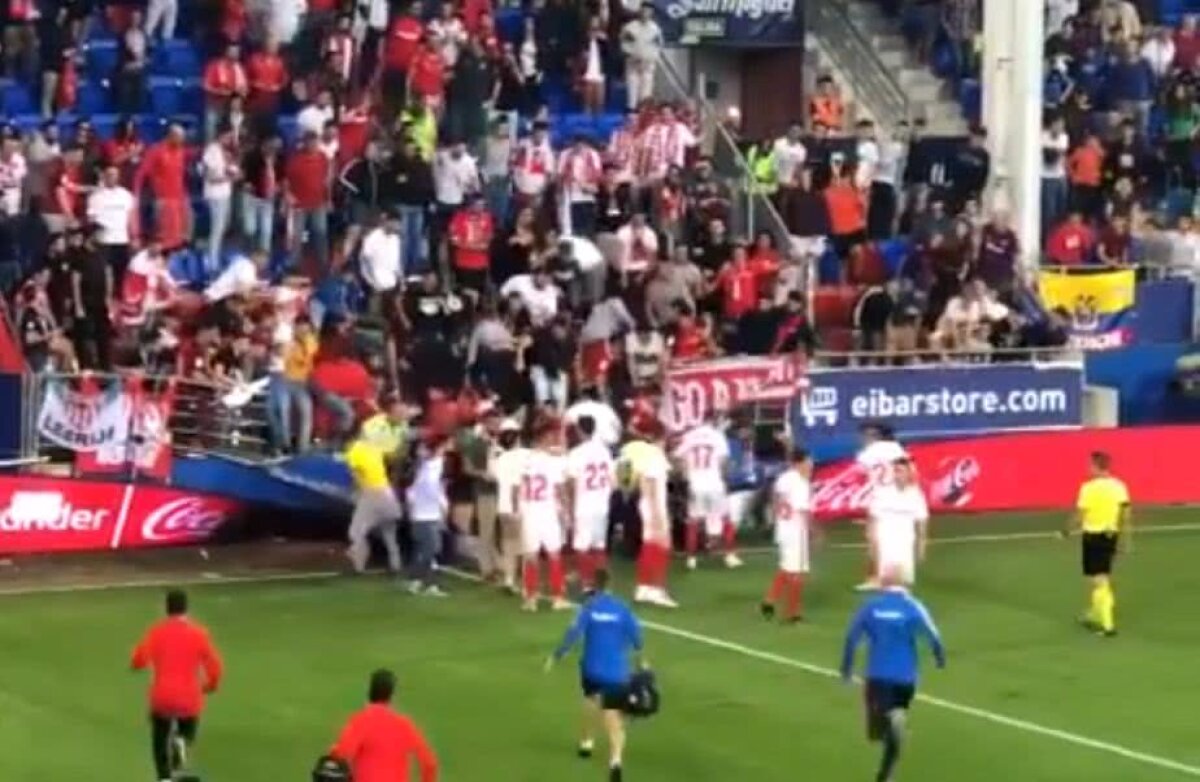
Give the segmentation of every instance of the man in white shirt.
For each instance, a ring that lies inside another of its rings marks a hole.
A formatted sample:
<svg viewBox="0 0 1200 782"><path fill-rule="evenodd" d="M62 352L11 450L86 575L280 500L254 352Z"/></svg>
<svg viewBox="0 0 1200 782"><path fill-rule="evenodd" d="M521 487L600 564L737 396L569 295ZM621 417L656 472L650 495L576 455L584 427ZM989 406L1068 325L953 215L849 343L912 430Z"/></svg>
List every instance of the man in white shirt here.
<svg viewBox="0 0 1200 782"><path fill-rule="evenodd" d="M621 437L621 425L620 418L609 404L600 400L595 389L585 389L580 399L568 408L565 414L566 421L578 427L581 420L586 417L592 419L595 429L595 437L610 448L614 448L619 444Z"/></svg>
<svg viewBox="0 0 1200 782"><path fill-rule="evenodd" d="M616 236L619 243L619 255L617 261L617 269L624 279L633 275L645 274L657 260L659 243L657 234L648 224L645 214L635 213L627 223L617 230Z"/></svg>
<svg viewBox="0 0 1200 782"><path fill-rule="evenodd" d="M296 114L296 119L299 136L302 137L310 133L322 136L328 123L335 119L332 93L327 89L322 89L317 94L314 102L307 105Z"/></svg>
<svg viewBox="0 0 1200 782"><path fill-rule="evenodd" d="M1176 48L1170 27L1160 27L1155 30L1153 35L1148 36L1140 51L1140 56L1148 62L1156 77L1161 79L1169 73L1175 59Z"/></svg>
<svg viewBox="0 0 1200 782"><path fill-rule="evenodd" d="M523 565L523 610L533 612L537 610L541 587L540 554L546 556L552 608L556 610L568 610L572 606L566 599L564 570L561 555L564 539L566 459L555 452L559 435L557 422L547 420L535 434L536 445L524 463L519 485L512 492L514 509L521 522Z"/></svg>
<svg viewBox="0 0 1200 782"><path fill-rule="evenodd" d="M876 158L872 169L870 191L868 205L868 233L870 238L878 240L890 238L893 234L898 206L898 188L902 179L902 168L905 161L907 146L899 131L894 131L891 135L878 142Z"/></svg>
<svg viewBox="0 0 1200 782"><path fill-rule="evenodd" d="M204 292L204 297L207 302L214 303L234 295L247 295L265 286L264 274L269 260L267 253L261 250L257 250L248 256L239 252L216 279L211 282Z"/></svg>
<svg viewBox="0 0 1200 782"><path fill-rule="evenodd" d="M522 546L521 529L514 502L514 493L519 486L526 462L532 453L531 449L524 447L520 441L521 426L516 420L509 418L501 422L497 438L501 451L491 462L491 473L497 484L497 519L500 526L500 566L503 588L513 594L517 594L516 576Z"/></svg>
<svg viewBox="0 0 1200 782"><path fill-rule="evenodd" d="M995 298L981 279L975 278L967 282L961 294L951 297L939 319L936 330L930 337L931 345L953 350L990 350L991 346L987 338L990 324L1002 321L1009 317L1009 309Z"/></svg>
<svg viewBox="0 0 1200 782"><path fill-rule="evenodd" d="M797 122L792 122L784 135L776 139L772 146L771 155L774 161L776 182L778 186L777 194L779 210L786 216L790 211L790 204L799 186L800 173L806 164L808 153L803 141L803 126Z"/></svg>
<svg viewBox="0 0 1200 782"><path fill-rule="evenodd" d="M21 212L23 191L29 170L27 162L21 151L21 140L14 134L5 136L0 146L0 217L9 218L18 216Z"/></svg>
<svg viewBox="0 0 1200 782"><path fill-rule="evenodd" d="M775 481L772 492L770 513L774 527L774 537L779 556L779 566L760 607L764 618L769 620L774 618L779 600L787 599L783 619L787 622L796 622L802 619L802 597L804 582L810 569L810 554L812 495L811 484L812 462L804 448L795 448L792 453L789 467Z"/></svg>
<svg viewBox="0 0 1200 782"><path fill-rule="evenodd" d="M910 459L902 458L893 463L894 479L891 484L879 487L872 493L870 513L875 522L880 572L898 573L903 583L909 587L915 582L916 563L924 560L927 543L927 526L929 515L926 499L916 479L914 467Z"/></svg>
<svg viewBox="0 0 1200 782"><path fill-rule="evenodd" d="M206 272L210 275L215 274L220 267L221 255L224 240L231 218L231 208L234 182L241 177L232 149L233 139L231 129L227 126L220 128L216 137L206 145L201 162L203 177L203 196L208 207L210 221L209 244L205 267Z"/></svg>
<svg viewBox="0 0 1200 782"><path fill-rule="evenodd" d="M535 120L531 135L519 142L513 156L512 168L512 178L514 189L531 203L536 203L542 198L556 173L555 156L549 137L549 125L543 120Z"/></svg>
<svg viewBox="0 0 1200 782"><path fill-rule="evenodd" d="M557 315L561 290L551 282L549 273L544 267L540 267L531 274L520 274L512 277L500 288L500 295L506 298L515 296L521 307L528 312L532 325L536 328L545 325Z"/></svg>
<svg viewBox="0 0 1200 782"><path fill-rule="evenodd" d="M451 214L464 204L469 195L481 192L481 182L476 160L467 152L465 143L457 142L449 146L439 149L435 155L433 169L434 188L439 207L447 215Z"/></svg>
<svg viewBox="0 0 1200 782"><path fill-rule="evenodd" d="M1041 237L1043 244L1053 229L1061 220L1066 213L1068 205L1067 164L1067 154L1070 143L1062 117L1055 117L1043 131L1041 140L1043 163L1041 178Z"/></svg>
<svg viewBox="0 0 1200 782"><path fill-rule="evenodd" d="M389 214L380 221L378 225L367 233L363 240L359 254L360 269L363 277L373 293L379 296L388 295L402 287L403 280L401 223L398 216Z"/></svg>
<svg viewBox="0 0 1200 782"><path fill-rule="evenodd" d="M115 165L108 165L102 170L100 182L87 198L86 211L88 222L96 226L96 241L105 255L109 267L113 272L114 285L119 289L130 258L131 239L136 225L137 202L132 193L120 184L120 171Z"/></svg>
<svg viewBox="0 0 1200 782"><path fill-rule="evenodd" d="M898 460L907 458L907 453L895 438L890 428L880 424L868 424L862 428L863 446L858 453L855 460L859 470L864 473L868 488L868 498L881 487L890 485L894 478L894 463ZM867 579L857 587L861 592L877 587L879 570L874 516L869 512L870 500L865 520L865 529L867 545Z"/></svg>
<svg viewBox="0 0 1200 782"><path fill-rule="evenodd" d="M628 92L628 106L630 110L638 109L644 101L652 100L654 93L655 73L664 43L663 32L653 17L655 8L652 3L642 3L637 17L624 25L620 33L621 49L626 59L626 81Z"/></svg>
<svg viewBox="0 0 1200 782"><path fill-rule="evenodd" d="M725 476L728 468L729 450L727 438L713 423L711 418L684 433L673 453L675 461L681 465L688 484L688 507L686 527L686 564L689 571L696 568L701 531L710 542L720 536L726 568L740 567L742 563L736 552L736 528L731 519Z"/></svg>
<svg viewBox="0 0 1200 782"><path fill-rule="evenodd" d="M582 441L569 451L567 458L567 485L568 507L571 513L572 543L577 558L580 581L586 591L593 587L595 572L607 568L607 548L609 515L612 493L615 486L615 462L610 449L597 435L597 421L589 416L580 416L574 424Z"/></svg>
<svg viewBox="0 0 1200 782"><path fill-rule="evenodd" d="M596 220L596 196L602 175L603 165L599 152L589 145L585 137L581 135L575 138L570 148L561 153L558 168L562 208L560 219L562 233L567 236L575 235L589 237L595 234Z"/></svg>

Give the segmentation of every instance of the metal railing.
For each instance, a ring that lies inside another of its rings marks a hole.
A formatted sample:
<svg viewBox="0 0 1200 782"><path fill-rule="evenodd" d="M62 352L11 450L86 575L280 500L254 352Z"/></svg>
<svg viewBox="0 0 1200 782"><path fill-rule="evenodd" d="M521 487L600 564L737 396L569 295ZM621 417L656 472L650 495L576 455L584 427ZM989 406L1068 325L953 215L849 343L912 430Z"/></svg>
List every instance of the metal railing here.
<svg viewBox="0 0 1200 782"><path fill-rule="evenodd" d="M848 367L888 369L900 366L969 366L987 363L1027 363L1039 366L1063 365L1078 366L1083 362L1084 352L1078 348L1064 346L1040 348L995 348L987 350L959 349L927 349L884 351L856 350L846 351L815 351L811 366L818 367Z"/></svg>
<svg viewBox="0 0 1200 782"><path fill-rule="evenodd" d="M865 106L878 125L891 128L900 120L910 120L911 107L907 94L892 71L879 57L873 43L854 23L846 9L846 0L811 0L805 7L808 33L815 35L835 66L853 82L857 102Z"/></svg>

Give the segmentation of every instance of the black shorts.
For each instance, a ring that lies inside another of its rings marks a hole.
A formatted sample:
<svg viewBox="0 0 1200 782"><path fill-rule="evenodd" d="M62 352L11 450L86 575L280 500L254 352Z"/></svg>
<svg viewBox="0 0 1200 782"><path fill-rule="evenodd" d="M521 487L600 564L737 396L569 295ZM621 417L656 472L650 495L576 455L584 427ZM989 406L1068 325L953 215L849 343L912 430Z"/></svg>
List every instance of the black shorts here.
<svg viewBox="0 0 1200 782"><path fill-rule="evenodd" d="M1107 575L1111 573L1117 550L1118 535L1114 533L1091 533L1085 532L1082 536L1082 569L1085 576Z"/></svg>
<svg viewBox="0 0 1200 782"><path fill-rule="evenodd" d="M581 681L582 692L586 698L599 698L601 706L604 710L615 710L620 711L624 709L628 696L628 683L619 684L603 683L583 677Z"/></svg>
<svg viewBox="0 0 1200 782"><path fill-rule="evenodd" d="M887 725L889 713L897 709L908 710L915 695L915 685L875 680L867 680L864 693L866 709L868 735L873 741L881 738Z"/></svg>

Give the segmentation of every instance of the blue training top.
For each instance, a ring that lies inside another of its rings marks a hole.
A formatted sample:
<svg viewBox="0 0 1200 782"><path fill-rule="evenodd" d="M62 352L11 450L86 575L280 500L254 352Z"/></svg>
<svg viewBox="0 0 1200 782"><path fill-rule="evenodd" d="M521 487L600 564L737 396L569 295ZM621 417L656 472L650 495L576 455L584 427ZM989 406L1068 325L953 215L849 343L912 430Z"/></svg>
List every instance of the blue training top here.
<svg viewBox="0 0 1200 782"><path fill-rule="evenodd" d="M641 626L632 611L623 601L608 593L599 593L588 600L581 608L554 654L556 660L564 657L576 643L582 641L583 649L580 661L580 669L584 678L602 684L620 685L629 682L631 675L630 651L642 649L643 642Z"/></svg>
<svg viewBox="0 0 1200 782"><path fill-rule="evenodd" d="M918 637L927 638L939 667L945 666L945 650L939 633L928 611L921 602L904 589L885 589L869 597L854 616L846 635L841 664L841 673L844 678L850 678L857 647L865 635L868 642L866 679L901 684L915 684L918 677Z"/></svg>

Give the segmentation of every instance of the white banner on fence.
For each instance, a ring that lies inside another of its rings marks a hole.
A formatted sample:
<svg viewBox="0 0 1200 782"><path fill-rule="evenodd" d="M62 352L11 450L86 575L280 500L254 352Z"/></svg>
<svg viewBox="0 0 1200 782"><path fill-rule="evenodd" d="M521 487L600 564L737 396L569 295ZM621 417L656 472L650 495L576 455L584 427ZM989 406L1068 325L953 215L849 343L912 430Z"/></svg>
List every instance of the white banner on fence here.
<svg viewBox="0 0 1200 782"><path fill-rule="evenodd" d="M82 393L71 389L62 383L48 383L38 421L38 430L41 436L58 446L78 452L94 452L125 444L130 428L131 401L128 395L120 391L110 391L98 393Z"/></svg>

